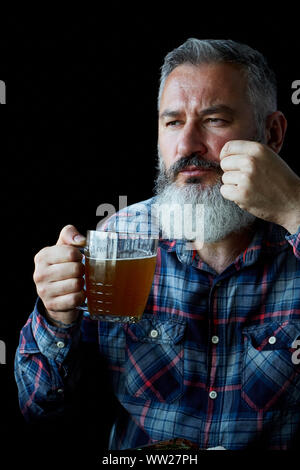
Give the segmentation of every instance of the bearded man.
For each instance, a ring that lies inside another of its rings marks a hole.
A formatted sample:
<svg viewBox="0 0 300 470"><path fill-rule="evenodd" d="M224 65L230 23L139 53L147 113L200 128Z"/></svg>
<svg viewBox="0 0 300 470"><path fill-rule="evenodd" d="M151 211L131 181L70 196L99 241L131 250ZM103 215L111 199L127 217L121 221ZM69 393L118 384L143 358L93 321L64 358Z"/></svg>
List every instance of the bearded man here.
<svg viewBox="0 0 300 470"><path fill-rule="evenodd" d="M300 336L300 179L278 155L283 144L287 124L284 115L277 110L275 77L263 56L248 46L229 40L200 40L191 38L167 55L162 67L158 104L158 149L159 169L153 198L123 210L110 220L106 227L127 227L133 223L138 230L153 228L152 207L161 208L159 216L159 246L153 284L142 319L136 324L125 325L91 320L76 309L84 300L82 257L77 247L84 244L84 239L72 225L64 227L55 246L45 248L36 255L34 278L39 296L33 312L21 333L20 345L16 355L16 372L21 410L28 421L44 419L51 413L63 413L80 380L78 352L80 344L93 338L99 345L97 352L106 362L98 372L100 378L105 366L117 404L109 445L110 449L128 449L174 438L186 438L203 449L220 447L231 450L254 449L292 449L296 444L300 419L300 394L299 363L296 352ZM194 209L180 219L183 236L173 236L175 217L169 218L169 208L175 205L185 211L187 206ZM201 212L202 223L196 223Z"/></svg>

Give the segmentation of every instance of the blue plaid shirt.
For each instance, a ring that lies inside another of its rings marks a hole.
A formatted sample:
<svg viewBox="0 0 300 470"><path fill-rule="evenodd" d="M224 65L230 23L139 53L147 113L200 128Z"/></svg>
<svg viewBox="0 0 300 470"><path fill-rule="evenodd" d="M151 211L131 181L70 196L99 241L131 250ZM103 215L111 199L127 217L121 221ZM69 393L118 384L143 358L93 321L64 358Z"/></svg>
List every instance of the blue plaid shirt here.
<svg viewBox="0 0 300 470"><path fill-rule="evenodd" d="M135 324L118 324L93 321L86 314L78 324L66 329L55 328L46 322L39 299L21 334L15 362L15 374L19 390L19 399L22 412L28 421L47 416L53 408L64 409L64 388L72 367L72 353L81 342L98 342L100 354L105 358L114 393L121 405L118 416L111 430L110 449L128 449L176 437L189 439L203 448L221 446L231 450L245 449L261 445L267 449L290 449L300 425L300 226L297 233L291 235L282 227L257 219L255 235L247 248L220 275L199 258L198 253L184 249L184 242L160 239L155 273L151 292L142 320ZM122 224L130 222L137 213L130 207L114 219ZM143 204L150 209L153 198Z"/></svg>

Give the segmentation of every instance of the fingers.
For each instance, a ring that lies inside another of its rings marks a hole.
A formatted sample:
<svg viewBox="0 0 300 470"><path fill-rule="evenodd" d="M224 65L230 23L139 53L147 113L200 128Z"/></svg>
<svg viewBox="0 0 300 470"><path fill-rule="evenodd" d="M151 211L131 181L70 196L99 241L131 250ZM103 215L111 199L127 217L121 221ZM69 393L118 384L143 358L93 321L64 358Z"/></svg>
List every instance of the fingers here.
<svg viewBox="0 0 300 470"><path fill-rule="evenodd" d="M82 263L83 256L76 246L81 246L85 244L85 238L72 226L67 226L62 229L56 245L43 248L35 257L35 269L33 277L37 290L39 296L53 319L69 323L79 314L73 310L83 302L85 298L84 283L83 277L84 273L84 266Z"/></svg>
<svg viewBox="0 0 300 470"><path fill-rule="evenodd" d="M72 262L70 263L56 264L49 266L49 270L48 277L49 281L59 281L69 279L75 279L82 278L85 270L84 265L81 263Z"/></svg>
<svg viewBox="0 0 300 470"><path fill-rule="evenodd" d="M54 246L43 248L36 256L34 261L42 263L45 265L50 265L71 262L76 262L81 261L83 256L77 248L70 246L60 246L54 245Z"/></svg>
<svg viewBox="0 0 300 470"><path fill-rule="evenodd" d="M79 293L83 290L84 282L82 278L74 278L72 279L67 279L59 281L51 282L47 285L44 283L39 289L39 295L42 297L48 296L49 297L63 296L68 294Z"/></svg>
<svg viewBox="0 0 300 470"><path fill-rule="evenodd" d="M233 155L227 156L222 159L220 163L220 166L224 172L229 171L235 171L239 170L247 172L252 172L255 167L255 158L256 157L243 154L244 155L241 154L237 155Z"/></svg>
<svg viewBox="0 0 300 470"><path fill-rule="evenodd" d="M37 293L42 300L45 306L48 311L63 311L72 310L83 302L86 295L83 289L84 285L83 272L84 274L84 265L80 262L68 262L64 263L61 263L49 265L37 262L34 274L34 281L36 285Z"/></svg>
<svg viewBox="0 0 300 470"><path fill-rule="evenodd" d="M236 185L240 183L240 181L241 173L238 171L228 171L223 174L221 179L224 184L232 184Z"/></svg>
<svg viewBox="0 0 300 470"><path fill-rule="evenodd" d="M71 311L83 303L86 296L85 292L82 289L82 291L59 296L53 296L42 299L45 306L48 312L59 312L61 315L61 312L66 312ZM63 318L60 316L55 319L61 319L63 322Z"/></svg>
<svg viewBox="0 0 300 470"><path fill-rule="evenodd" d="M84 246L86 241L86 238L81 234L78 231L73 225L67 225L61 230L57 243L57 245L67 245L80 246Z"/></svg>
<svg viewBox="0 0 300 470"><path fill-rule="evenodd" d="M223 184L230 185L235 185L244 186L248 185L251 181L251 179L252 179L250 174L246 172L236 171L226 171L228 172L224 172L221 179L222 179Z"/></svg>
<svg viewBox="0 0 300 470"><path fill-rule="evenodd" d="M253 173L257 167L258 159L262 160L262 159L266 152L266 149L264 145L254 141L233 140L235 141L228 141L223 147L220 153L220 166L224 172L231 171L235 171L239 170L248 173Z"/></svg>
<svg viewBox="0 0 300 470"><path fill-rule="evenodd" d="M42 282L53 282L68 279L75 279L83 277L84 271L84 264L76 262L72 262L70 263L63 263L48 265L43 266L43 264L36 263L36 266L34 278L35 283Z"/></svg>
<svg viewBox="0 0 300 470"><path fill-rule="evenodd" d="M255 141L245 140L231 140L224 144L223 148L221 149L220 156L220 160L230 155L237 155L242 154L255 155L256 153L260 153L263 149L263 145Z"/></svg>
<svg viewBox="0 0 300 470"><path fill-rule="evenodd" d="M237 186L233 185L223 185L222 187L221 185L220 191L223 197L226 199L239 203L240 199L240 192Z"/></svg>

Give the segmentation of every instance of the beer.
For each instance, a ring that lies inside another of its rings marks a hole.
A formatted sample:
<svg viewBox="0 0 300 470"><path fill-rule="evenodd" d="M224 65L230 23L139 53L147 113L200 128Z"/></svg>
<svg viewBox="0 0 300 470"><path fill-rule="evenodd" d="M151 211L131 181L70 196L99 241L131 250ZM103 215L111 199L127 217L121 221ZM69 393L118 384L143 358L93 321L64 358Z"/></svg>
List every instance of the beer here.
<svg viewBox="0 0 300 470"><path fill-rule="evenodd" d="M143 257L131 258L105 259L97 259L86 256L86 285L88 309L92 316L111 315L119 317L127 317L131 319L139 320L143 314L150 291L156 263L156 255Z"/></svg>

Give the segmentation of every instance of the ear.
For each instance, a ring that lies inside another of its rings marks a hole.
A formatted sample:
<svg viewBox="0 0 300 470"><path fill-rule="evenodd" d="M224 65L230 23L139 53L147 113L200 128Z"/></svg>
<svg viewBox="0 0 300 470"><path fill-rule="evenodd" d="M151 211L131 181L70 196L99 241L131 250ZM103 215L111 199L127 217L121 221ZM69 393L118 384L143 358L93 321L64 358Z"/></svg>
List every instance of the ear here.
<svg viewBox="0 0 300 470"><path fill-rule="evenodd" d="M282 112L276 111L269 115L266 120L266 127L265 131L266 139L266 143L271 149L277 153L281 150L283 143L287 127L287 121L285 117Z"/></svg>

